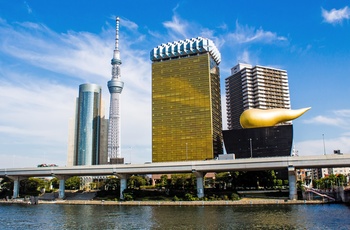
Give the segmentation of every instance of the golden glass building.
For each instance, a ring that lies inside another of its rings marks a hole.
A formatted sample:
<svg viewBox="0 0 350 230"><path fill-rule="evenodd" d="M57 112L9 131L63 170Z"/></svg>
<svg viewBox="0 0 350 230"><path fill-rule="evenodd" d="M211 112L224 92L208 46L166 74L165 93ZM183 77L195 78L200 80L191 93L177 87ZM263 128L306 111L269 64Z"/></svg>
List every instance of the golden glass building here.
<svg viewBox="0 0 350 230"><path fill-rule="evenodd" d="M211 40L199 37L170 43L162 44L151 51L152 69L152 162L159 162L212 159L222 152L222 121L220 87L220 74L218 66L221 60L220 54L214 44Z"/></svg>

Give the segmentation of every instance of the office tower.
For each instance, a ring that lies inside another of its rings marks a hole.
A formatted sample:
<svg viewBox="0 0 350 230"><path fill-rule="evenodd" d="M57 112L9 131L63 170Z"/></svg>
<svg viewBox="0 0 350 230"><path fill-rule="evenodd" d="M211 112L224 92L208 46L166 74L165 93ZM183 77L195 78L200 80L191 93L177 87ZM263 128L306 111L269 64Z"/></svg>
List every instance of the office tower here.
<svg viewBox="0 0 350 230"><path fill-rule="evenodd" d="M120 67L121 63L119 47L119 22L120 20L118 16L116 19L116 30L115 47L112 60L111 59L112 71L112 77L110 81L108 81L108 87L110 94L110 111L109 115L108 136L108 158L110 163L124 163L121 157L120 134L120 111L119 106L120 102L119 98L123 88L124 84L121 80L121 76Z"/></svg>
<svg viewBox="0 0 350 230"><path fill-rule="evenodd" d="M205 38L198 37L159 45L150 52L150 58L152 62L152 161L156 162L212 159L222 152L222 122L220 88L220 75L218 66L221 60L221 55L212 41Z"/></svg>
<svg viewBox="0 0 350 230"><path fill-rule="evenodd" d="M77 165L91 165L104 164L107 162L106 147L104 147L107 143L106 133L107 131L105 123L103 105L101 98L101 87L95 84L83 84L79 86L79 96L76 100L76 107L75 118L70 120L68 147L68 153L67 164L68 166Z"/></svg>
<svg viewBox="0 0 350 230"><path fill-rule="evenodd" d="M241 114L245 110L253 108L264 109L281 108L286 109L290 109L290 101L287 71L268 67L258 66L253 67L248 64L242 64L240 63L231 69L231 75L225 79L226 91L227 121L228 129L240 129L241 127L239 120ZM289 125L292 122L288 122Z"/></svg>
<svg viewBox="0 0 350 230"><path fill-rule="evenodd" d="M226 91L227 121L228 130L223 131L224 142L227 153L234 153L236 158L266 157L273 156L290 156L291 152L293 133L293 127L290 121L286 122L282 125L259 128L252 128L242 129L240 122L240 117L244 110L255 108L258 109L271 109L275 108L290 109L290 101L287 72L283 70L267 67L244 64L239 63L231 69L231 75L225 79Z"/></svg>

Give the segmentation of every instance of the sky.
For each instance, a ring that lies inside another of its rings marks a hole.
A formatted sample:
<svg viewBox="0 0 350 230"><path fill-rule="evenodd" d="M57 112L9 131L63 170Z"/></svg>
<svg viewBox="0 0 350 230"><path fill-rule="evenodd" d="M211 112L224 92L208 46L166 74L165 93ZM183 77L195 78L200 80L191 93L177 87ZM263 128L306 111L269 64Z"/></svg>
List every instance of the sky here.
<svg viewBox="0 0 350 230"><path fill-rule="evenodd" d="M80 84L93 83L102 86L105 114L109 113L109 95L107 84L111 77L111 60L114 48L115 30L115 16L121 17L120 27L121 77L125 84L121 97L121 152L126 162L142 163L151 161L151 70L150 51L160 44L199 36L212 39L222 55L220 66L223 115L223 129L226 129L225 80L230 74L230 69L239 62L272 67L287 70L292 109L312 107L307 113L294 121L294 147L300 156L329 154L338 149L343 153L350 153L350 1L253 1L249 0L221 1L154 1L123 1L115 0L87 1L0 0L0 168L33 167L42 163L66 165L69 120L74 116L75 102Z"/></svg>

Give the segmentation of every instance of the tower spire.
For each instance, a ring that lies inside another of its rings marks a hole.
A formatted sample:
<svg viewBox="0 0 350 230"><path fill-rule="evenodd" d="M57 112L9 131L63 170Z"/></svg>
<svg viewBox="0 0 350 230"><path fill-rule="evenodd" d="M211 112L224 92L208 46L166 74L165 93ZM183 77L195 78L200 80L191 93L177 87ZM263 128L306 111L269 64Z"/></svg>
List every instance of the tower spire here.
<svg viewBox="0 0 350 230"><path fill-rule="evenodd" d="M122 63L120 58L119 43L119 24L120 20L119 17L116 17L116 27L115 48L113 54L113 58L111 59L112 71L112 77L110 81L108 81L108 88L111 96L110 99L110 111L109 115L108 138L108 161L111 163L117 162L121 162L121 158L120 143L120 122L119 97L122 91L124 84L120 79L121 77L120 66Z"/></svg>
<svg viewBox="0 0 350 230"><path fill-rule="evenodd" d="M120 58L119 43L119 25L120 21L119 17L116 17L116 32L115 43L115 47L112 60L111 59L112 71L112 79L115 78L119 79L121 76L120 70L120 66L122 63Z"/></svg>

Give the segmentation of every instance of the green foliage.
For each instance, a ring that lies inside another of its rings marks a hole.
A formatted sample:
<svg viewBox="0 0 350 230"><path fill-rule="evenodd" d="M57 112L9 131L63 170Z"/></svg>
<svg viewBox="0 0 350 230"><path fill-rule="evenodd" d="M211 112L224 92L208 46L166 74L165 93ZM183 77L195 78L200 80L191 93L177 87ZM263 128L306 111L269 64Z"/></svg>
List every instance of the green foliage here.
<svg viewBox="0 0 350 230"><path fill-rule="evenodd" d="M280 179L276 179L275 185L281 187L283 185L283 181Z"/></svg>
<svg viewBox="0 0 350 230"><path fill-rule="evenodd" d="M272 188L276 179L276 175L274 170L268 170L264 171L251 171L229 172L225 172L217 173L215 179L217 187L223 189L230 189L235 190L237 187L242 188L255 188L257 189L262 187L265 188Z"/></svg>
<svg viewBox="0 0 350 230"><path fill-rule="evenodd" d="M166 187L168 184L168 176L166 175L162 175L160 178L160 183L157 185L161 187Z"/></svg>
<svg viewBox="0 0 350 230"><path fill-rule="evenodd" d="M74 177L71 177L65 181L65 189L71 189L69 190L79 189L80 187L80 177L76 176L72 176Z"/></svg>
<svg viewBox="0 0 350 230"><path fill-rule="evenodd" d="M140 188L142 186L146 185L147 182L145 178L141 176L131 176L128 180L128 187L131 188Z"/></svg>
<svg viewBox="0 0 350 230"><path fill-rule="evenodd" d="M140 186L140 189L154 189L157 187L153 185L143 185L145 186Z"/></svg>
<svg viewBox="0 0 350 230"><path fill-rule="evenodd" d="M128 193L124 193L123 196L124 196L124 200L127 201L132 201L133 199L133 198L132 194Z"/></svg>
<svg viewBox="0 0 350 230"><path fill-rule="evenodd" d="M44 188L45 188L45 181L41 179L32 177L20 181L20 194L23 195L29 195L38 196L40 193L39 189Z"/></svg>
<svg viewBox="0 0 350 230"><path fill-rule="evenodd" d="M181 190L192 190L196 188L196 178L194 174L175 174L171 175L170 185L168 187L172 189Z"/></svg>
<svg viewBox="0 0 350 230"><path fill-rule="evenodd" d="M4 191L4 189L9 190L11 190L12 192L13 188L13 184L14 186L13 180L7 177L5 177L1 182L1 186L0 186Z"/></svg>
<svg viewBox="0 0 350 230"><path fill-rule="evenodd" d="M180 201L180 199L175 195L172 200L175 201Z"/></svg>
<svg viewBox="0 0 350 230"><path fill-rule="evenodd" d="M120 179L119 179L115 177L110 177L106 180L105 184L105 188L107 191L118 190L118 189L120 186Z"/></svg>
<svg viewBox="0 0 350 230"><path fill-rule="evenodd" d="M341 174L337 175L332 174L327 177L322 178L318 180L313 180L313 187L316 188L325 189L329 189L333 187L334 186L342 186L346 185L347 180L345 176Z"/></svg>
<svg viewBox="0 0 350 230"><path fill-rule="evenodd" d="M231 200L240 200L240 196L236 193L232 193L231 196Z"/></svg>
<svg viewBox="0 0 350 230"><path fill-rule="evenodd" d="M58 189L59 187L59 182L58 178L55 177L50 180L52 181L50 181L53 187L53 188Z"/></svg>
<svg viewBox="0 0 350 230"><path fill-rule="evenodd" d="M198 198L193 196L192 194L188 193L186 193L184 199L184 200L189 201L193 201L198 200Z"/></svg>

